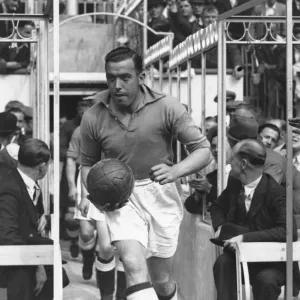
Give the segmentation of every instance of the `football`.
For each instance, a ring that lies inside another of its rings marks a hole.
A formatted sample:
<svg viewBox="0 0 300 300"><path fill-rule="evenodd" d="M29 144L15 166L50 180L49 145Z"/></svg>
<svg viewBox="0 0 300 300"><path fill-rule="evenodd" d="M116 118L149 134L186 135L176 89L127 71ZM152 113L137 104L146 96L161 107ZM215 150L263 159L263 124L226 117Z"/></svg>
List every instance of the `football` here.
<svg viewBox="0 0 300 300"><path fill-rule="evenodd" d="M100 161L92 167L87 177L87 190L90 196L89 197L90 200L98 209L106 211L112 211L121 207L127 202L133 190L135 181L133 172L129 166L125 163L117 159L105 159Z"/></svg>

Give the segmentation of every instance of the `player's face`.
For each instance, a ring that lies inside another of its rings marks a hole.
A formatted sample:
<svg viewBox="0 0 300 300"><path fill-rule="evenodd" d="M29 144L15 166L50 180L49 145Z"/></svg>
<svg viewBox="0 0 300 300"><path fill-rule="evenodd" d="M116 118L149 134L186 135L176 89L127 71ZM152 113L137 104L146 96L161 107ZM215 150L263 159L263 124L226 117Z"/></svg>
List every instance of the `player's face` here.
<svg viewBox="0 0 300 300"><path fill-rule="evenodd" d="M110 91L111 97L114 104L120 107L128 108L134 103L138 96L140 89L140 85L142 82L142 74L138 74L133 60L131 59L127 59L119 62L108 62L106 65L106 75L108 87Z"/></svg>

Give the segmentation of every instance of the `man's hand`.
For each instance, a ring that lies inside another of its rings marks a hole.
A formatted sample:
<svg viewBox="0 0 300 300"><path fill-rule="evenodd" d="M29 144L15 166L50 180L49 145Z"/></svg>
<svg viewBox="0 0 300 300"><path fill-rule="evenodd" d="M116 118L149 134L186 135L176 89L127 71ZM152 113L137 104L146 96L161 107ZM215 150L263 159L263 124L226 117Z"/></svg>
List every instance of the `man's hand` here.
<svg viewBox="0 0 300 300"><path fill-rule="evenodd" d="M293 126L292 127L300 129L300 117L296 117L298 118L289 119L289 125Z"/></svg>
<svg viewBox="0 0 300 300"><path fill-rule="evenodd" d="M87 214L89 209L90 201L87 199L83 198L80 203L79 205L79 209L82 215L82 216L87 217Z"/></svg>
<svg viewBox="0 0 300 300"><path fill-rule="evenodd" d="M238 65L234 67L232 75L236 80L238 80L244 76L244 69L240 66Z"/></svg>
<svg viewBox="0 0 300 300"><path fill-rule="evenodd" d="M151 168L149 174L152 181L158 182L162 185L166 184L167 183L175 182L178 178L174 166L172 166L172 167L165 164L160 164Z"/></svg>
<svg viewBox="0 0 300 300"><path fill-rule="evenodd" d="M36 285L34 289L35 295L38 295L41 291L47 279L46 270L45 272L44 266L37 266L36 273Z"/></svg>
<svg viewBox="0 0 300 300"><path fill-rule="evenodd" d="M46 226L47 226L47 220L45 216L46 215L42 215L38 222L38 233L40 234L44 231Z"/></svg>
<svg viewBox="0 0 300 300"><path fill-rule="evenodd" d="M195 192L205 193L209 193L211 189L212 185L208 182L207 178L203 177L204 178L191 179L193 180L189 181L189 185L197 191Z"/></svg>
<svg viewBox="0 0 300 300"><path fill-rule="evenodd" d="M242 243L243 241L243 235L239 235L237 236L225 241L224 248L226 247L233 251L236 250L237 246L236 244L238 243Z"/></svg>
<svg viewBox="0 0 300 300"><path fill-rule="evenodd" d="M69 200L77 202L78 193L77 188L76 186L71 186L73 187L69 188L68 196Z"/></svg>

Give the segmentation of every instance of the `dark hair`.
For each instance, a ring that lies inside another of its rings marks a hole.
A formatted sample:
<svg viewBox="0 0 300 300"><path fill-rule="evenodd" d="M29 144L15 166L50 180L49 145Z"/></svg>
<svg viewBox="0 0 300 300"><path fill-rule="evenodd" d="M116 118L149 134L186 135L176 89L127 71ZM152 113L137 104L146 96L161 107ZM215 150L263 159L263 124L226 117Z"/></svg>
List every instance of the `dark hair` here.
<svg viewBox="0 0 300 300"><path fill-rule="evenodd" d="M51 155L49 148L46 143L41 140L34 138L29 138L23 142L20 147L18 155L18 160L20 164L29 167L35 167L42 163L48 163L50 159Z"/></svg>
<svg viewBox="0 0 300 300"><path fill-rule="evenodd" d="M269 128L277 132L278 133L278 137L277 140L279 140L280 136L281 135L280 130L277 126L273 124L265 123L266 124L262 124L259 128L258 133L261 133L265 128Z"/></svg>
<svg viewBox="0 0 300 300"><path fill-rule="evenodd" d="M143 61L140 55L138 54L133 50L128 47L126 47L122 46L115 49L108 53L105 57L105 64L107 64L110 62L120 62L128 59L132 59L135 65L135 69L139 75L143 70Z"/></svg>
<svg viewBox="0 0 300 300"><path fill-rule="evenodd" d="M266 160L267 152L266 154L266 149L265 147L260 141L252 139L248 139L240 142L238 142L242 144L240 146L237 150L236 155L242 159L245 159L249 161L252 165L260 167L264 166Z"/></svg>
<svg viewBox="0 0 300 300"><path fill-rule="evenodd" d="M217 122L216 116L209 116L205 118L206 123L207 122L212 121L213 122Z"/></svg>

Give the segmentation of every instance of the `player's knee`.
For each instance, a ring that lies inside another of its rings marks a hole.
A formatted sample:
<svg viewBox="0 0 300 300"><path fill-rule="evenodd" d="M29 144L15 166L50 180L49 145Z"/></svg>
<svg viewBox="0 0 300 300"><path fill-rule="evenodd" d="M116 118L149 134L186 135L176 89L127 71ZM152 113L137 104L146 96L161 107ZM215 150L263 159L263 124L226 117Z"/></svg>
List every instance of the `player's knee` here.
<svg viewBox="0 0 300 300"><path fill-rule="evenodd" d="M109 243L102 244L101 242L97 244L99 245L98 252L98 256L104 259L108 259L112 257L114 254L114 250L113 246Z"/></svg>
<svg viewBox="0 0 300 300"><path fill-rule="evenodd" d="M94 230L93 230L89 228L82 227L80 231L80 235L82 240L85 242L89 242L89 241L94 239Z"/></svg>

